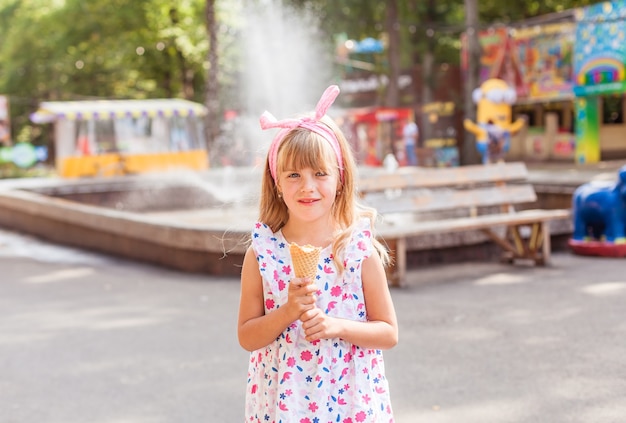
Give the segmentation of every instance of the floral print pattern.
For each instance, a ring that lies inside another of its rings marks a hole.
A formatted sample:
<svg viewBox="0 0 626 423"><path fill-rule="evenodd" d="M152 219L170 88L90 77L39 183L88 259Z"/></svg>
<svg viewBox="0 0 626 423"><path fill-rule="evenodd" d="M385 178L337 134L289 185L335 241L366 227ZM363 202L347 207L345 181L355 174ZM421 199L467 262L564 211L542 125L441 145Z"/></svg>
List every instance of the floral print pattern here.
<svg viewBox="0 0 626 423"><path fill-rule="evenodd" d="M339 338L310 342L306 340L300 321L295 321L271 344L250 354L246 398L246 423L389 423L394 421L390 402L388 384L385 376L383 356L380 350L361 348ZM340 276L334 263L330 245L322 251L315 281L318 288L317 304L327 315L366 322L367 316L361 281L361 262L374 252L369 221L363 220L354 232L345 253L345 271ZM265 224L258 222L252 233L252 243L262 276L266 314L287 302L288 284L294 276L287 242L280 231L273 233Z"/></svg>

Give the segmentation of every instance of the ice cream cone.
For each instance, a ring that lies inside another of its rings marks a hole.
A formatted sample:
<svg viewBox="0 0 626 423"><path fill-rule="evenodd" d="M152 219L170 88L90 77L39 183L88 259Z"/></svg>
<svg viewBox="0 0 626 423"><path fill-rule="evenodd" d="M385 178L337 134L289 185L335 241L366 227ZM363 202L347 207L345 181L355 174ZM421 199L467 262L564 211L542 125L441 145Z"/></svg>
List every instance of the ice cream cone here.
<svg viewBox="0 0 626 423"><path fill-rule="evenodd" d="M290 243L289 245L295 276L298 278L310 278L312 282L316 275L320 255L321 251L321 247L314 247L310 245L301 246L295 243Z"/></svg>

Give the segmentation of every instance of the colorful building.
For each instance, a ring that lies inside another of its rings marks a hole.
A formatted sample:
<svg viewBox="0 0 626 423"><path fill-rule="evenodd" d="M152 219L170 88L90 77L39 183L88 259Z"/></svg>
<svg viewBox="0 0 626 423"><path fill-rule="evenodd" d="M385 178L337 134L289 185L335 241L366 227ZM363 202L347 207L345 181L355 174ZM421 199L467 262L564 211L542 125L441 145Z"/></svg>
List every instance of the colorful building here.
<svg viewBox="0 0 626 423"><path fill-rule="evenodd" d="M502 78L517 90L517 101L513 108L513 119L523 114L528 120L527 129L519 134L513 141L510 153L511 158L527 160L563 160L584 163L626 158L626 20L626 0L599 3L583 8L574 9L509 26L496 27L480 32L479 38L483 51L481 62L479 84L489 78ZM467 68L467 55L464 49L461 63Z"/></svg>
<svg viewBox="0 0 626 423"><path fill-rule="evenodd" d="M573 90L576 96L576 159L577 163L596 162L600 160L626 158L626 121L624 116L626 87L626 1L618 1L599 3L576 11L576 40L573 63L574 73L574 85Z"/></svg>
<svg viewBox="0 0 626 423"><path fill-rule="evenodd" d="M479 39L483 53L480 66L479 83L491 78L498 78L504 80L516 91L517 100L513 108L513 120L523 115L527 121L526 127L513 138L508 156L512 159L535 160L573 160L575 149L572 59L576 26L573 20L573 13L569 12L557 15L553 22L540 25L509 27L496 27L480 32ZM467 55L464 49L462 60L463 69L467 69Z"/></svg>

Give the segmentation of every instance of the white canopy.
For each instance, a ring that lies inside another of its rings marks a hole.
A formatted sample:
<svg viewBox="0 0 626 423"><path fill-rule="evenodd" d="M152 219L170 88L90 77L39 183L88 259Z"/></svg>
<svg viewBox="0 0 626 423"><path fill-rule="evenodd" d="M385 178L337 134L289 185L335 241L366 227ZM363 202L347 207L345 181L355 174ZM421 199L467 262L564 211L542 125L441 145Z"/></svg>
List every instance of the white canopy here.
<svg viewBox="0 0 626 423"><path fill-rule="evenodd" d="M207 108L202 104L180 99L150 99L146 100L109 100L42 102L39 109L29 117L33 123L49 123L58 120L106 120L125 117L139 117L143 116L152 117L161 116L165 117L178 116L203 116L207 114Z"/></svg>

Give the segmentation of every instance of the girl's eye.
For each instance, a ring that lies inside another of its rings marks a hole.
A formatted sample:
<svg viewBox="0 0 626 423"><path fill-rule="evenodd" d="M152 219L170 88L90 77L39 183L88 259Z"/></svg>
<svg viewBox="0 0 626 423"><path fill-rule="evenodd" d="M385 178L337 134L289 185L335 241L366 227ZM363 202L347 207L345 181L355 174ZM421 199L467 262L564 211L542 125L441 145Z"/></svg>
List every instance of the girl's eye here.
<svg viewBox="0 0 626 423"><path fill-rule="evenodd" d="M328 174L326 172L322 171L318 171L316 174L316 176L327 176Z"/></svg>
<svg viewBox="0 0 626 423"><path fill-rule="evenodd" d="M299 173L295 172L292 172L287 175L288 178L295 178L299 177Z"/></svg>

